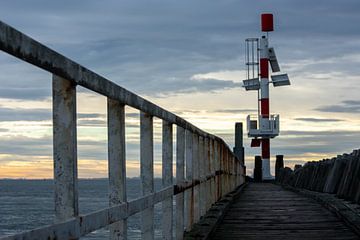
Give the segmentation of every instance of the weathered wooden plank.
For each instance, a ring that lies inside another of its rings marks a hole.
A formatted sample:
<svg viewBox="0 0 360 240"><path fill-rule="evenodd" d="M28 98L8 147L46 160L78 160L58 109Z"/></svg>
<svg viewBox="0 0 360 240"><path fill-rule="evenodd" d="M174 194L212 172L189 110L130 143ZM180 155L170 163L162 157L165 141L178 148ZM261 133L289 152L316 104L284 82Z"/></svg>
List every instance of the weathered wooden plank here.
<svg viewBox="0 0 360 240"><path fill-rule="evenodd" d="M127 201L126 190L126 163L125 140L125 108L123 104L119 103L119 101L110 99L108 98L107 104L108 120L108 163L109 185L109 206L111 207ZM127 239L127 221L125 220L113 224L109 227L110 233L110 239L117 240Z"/></svg>
<svg viewBox="0 0 360 240"><path fill-rule="evenodd" d="M186 169L185 171L186 177L186 181L192 183L193 179L193 166L192 168L193 162L193 138L192 134L189 130L185 130L185 140L186 138L185 147L185 158L186 166L185 164ZM185 226L186 230L190 230L193 223L193 218L194 206L193 197L194 191L193 193L194 188L192 188L185 191Z"/></svg>
<svg viewBox="0 0 360 240"><path fill-rule="evenodd" d="M184 181L185 177L184 166L185 168L185 130L181 127L177 126L176 135L177 136L176 141L176 184L180 184ZM184 193L180 193L176 195L176 240L181 240L183 239L184 229Z"/></svg>
<svg viewBox="0 0 360 240"><path fill-rule="evenodd" d="M52 87L53 101L53 147L54 169L55 204L55 222L61 222L78 215L78 204L77 169L77 142L76 119L76 87L72 82L55 75L53 75Z"/></svg>
<svg viewBox="0 0 360 240"><path fill-rule="evenodd" d="M162 130L162 184L163 188L167 187L172 186L173 176L172 169L173 171L173 140L172 142L173 135L172 124L165 121L163 121ZM173 201L172 196L162 202L162 239L168 240L172 239L173 223Z"/></svg>
<svg viewBox="0 0 360 240"><path fill-rule="evenodd" d="M193 143L192 150L192 161L193 159L192 165L193 179L193 183L198 183L193 188L193 223L195 223L199 220L201 215L200 214L201 203L200 194L201 183L200 179L201 167L200 163L202 158L202 154L200 151L201 148L200 143L199 136L196 134L192 134L192 145Z"/></svg>
<svg viewBox="0 0 360 240"><path fill-rule="evenodd" d="M206 193L205 184L206 184L204 180L205 180L205 163L206 159L205 148L205 140L201 135L199 138L199 168L198 166L199 172L199 178L201 182L199 188L200 186L200 200L201 204L199 204L200 212L200 216L202 216L205 214L206 210Z"/></svg>
<svg viewBox="0 0 360 240"><path fill-rule="evenodd" d="M231 206L223 220L219 225L210 239L252 239L256 240L261 239L358 239L358 236L353 232L338 218L315 201L309 198L304 197L294 192L286 191L279 186L267 183L252 183L247 188Z"/></svg>
<svg viewBox="0 0 360 240"><path fill-rule="evenodd" d="M153 161L153 117L147 113L141 112L140 117L140 162L141 188L143 196L154 193L154 184ZM142 212L141 217L141 233L142 239L154 239L154 206L150 206Z"/></svg>

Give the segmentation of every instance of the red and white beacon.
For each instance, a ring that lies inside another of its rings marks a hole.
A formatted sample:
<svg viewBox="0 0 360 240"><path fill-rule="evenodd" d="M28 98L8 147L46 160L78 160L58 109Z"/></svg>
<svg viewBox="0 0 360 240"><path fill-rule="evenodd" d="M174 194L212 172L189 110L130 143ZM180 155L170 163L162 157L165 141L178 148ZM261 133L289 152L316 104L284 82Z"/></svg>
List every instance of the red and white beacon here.
<svg viewBox="0 0 360 240"><path fill-rule="evenodd" d="M279 123L279 115L270 114L269 101L269 84L272 83L274 87L290 85L290 82L287 74L281 74L271 75L271 82L269 79L269 63L274 74L280 72L280 68L273 48L268 46L269 41L268 32L274 31L273 15L269 13L261 14L261 28L262 32L266 32L266 37L265 35L260 38L249 38L245 40L245 57L247 72L247 79L243 81L243 86L247 91L252 90L258 91L258 115L249 115L247 118L247 127L248 137L252 138L251 147L261 147L262 165L262 176L264 180L273 179L273 177L270 172L270 139L278 136L280 127Z"/></svg>

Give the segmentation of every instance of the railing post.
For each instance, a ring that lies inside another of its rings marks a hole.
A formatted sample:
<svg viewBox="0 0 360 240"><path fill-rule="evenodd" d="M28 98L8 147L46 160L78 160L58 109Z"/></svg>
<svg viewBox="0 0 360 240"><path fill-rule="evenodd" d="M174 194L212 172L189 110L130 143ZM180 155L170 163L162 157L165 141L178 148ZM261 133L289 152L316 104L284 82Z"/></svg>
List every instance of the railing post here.
<svg viewBox="0 0 360 240"><path fill-rule="evenodd" d="M193 163L192 157L193 151L192 153L193 141L192 133L188 130L186 130L185 132L186 146L185 150L186 170L186 181L192 183L193 181L193 174L192 169L193 171L192 161ZM194 189L192 186L192 188L185 191L185 227L188 232L191 228L193 224L193 210L194 212L193 205L193 195Z"/></svg>
<svg viewBox="0 0 360 240"><path fill-rule="evenodd" d="M280 169L284 167L284 164L283 155L276 155L275 173L275 179L277 182L279 175L279 173Z"/></svg>
<svg viewBox="0 0 360 240"><path fill-rule="evenodd" d="M109 207L114 206L126 202L127 198L126 193L126 165L125 142L125 116L124 105L119 102L119 101L108 98L107 102L108 122L108 163L109 185ZM123 220L112 224L109 228L110 232L110 240L122 240L127 239L127 221Z"/></svg>
<svg viewBox="0 0 360 240"><path fill-rule="evenodd" d="M262 161L261 156L255 156L255 164L254 171L253 175L255 183L256 182L261 182L262 180Z"/></svg>
<svg viewBox="0 0 360 240"><path fill-rule="evenodd" d="M55 199L55 222L60 222L78 215L78 194L77 171L77 141L76 118L76 86L71 82L55 75L53 75L52 87L53 101L53 147L54 169Z"/></svg>
<svg viewBox="0 0 360 240"><path fill-rule="evenodd" d="M163 188L167 187L172 186L173 182L173 140L173 133L172 124L163 120L162 137L162 184ZM163 214L162 219L162 239L167 240L172 239L173 221L173 197L170 197L162 202L162 210Z"/></svg>
<svg viewBox="0 0 360 240"><path fill-rule="evenodd" d="M196 181L193 181L196 185L193 188L194 210L193 217L194 223L198 221L199 221L201 215L200 214L200 185L197 184L196 183L200 180L200 173L199 169L200 159L199 148L200 150L199 141L199 136L195 133L193 133L193 145L192 158L193 162L192 166L193 170L193 179Z"/></svg>
<svg viewBox="0 0 360 240"><path fill-rule="evenodd" d="M176 146L176 184L179 185L184 182L185 176L184 172L185 160L185 132L184 128L177 126L176 135L177 133ZM184 193L182 192L176 195L176 238L177 240L181 240L183 239L184 231Z"/></svg>
<svg viewBox="0 0 360 240"><path fill-rule="evenodd" d="M215 156L215 175L216 175L215 180L216 202L220 197L221 193L220 188L220 169L221 171L220 164L220 153L218 141L216 141L214 142Z"/></svg>
<svg viewBox="0 0 360 240"><path fill-rule="evenodd" d="M200 136L199 139L199 178L201 183L200 186L200 200L201 204L199 205L200 211L200 216L202 216L205 214L206 210L206 193L205 186L206 182L204 181L205 171L205 163L206 159L205 154L205 144L204 137Z"/></svg>
<svg viewBox="0 0 360 240"><path fill-rule="evenodd" d="M235 122L235 142L234 153L241 163L244 164L244 155L243 138L243 125L241 122L237 122L236 124Z"/></svg>
<svg viewBox="0 0 360 240"><path fill-rule="evenodd" d="M218 144L219 158L219 172L220 170L219 181L219 197L220 199L223 195L223 180L224 176L223 161L223 149L221 143Z"/></svg>
<svg viewBox="0 0 360 240"><path fill-rule="evenodd" d="M205 203L206 203L205 207L206 207L204 215L210 207L211 205L210 185L210 179L208 179L208 178L210 171L209 172L210 166L210 148L209 143L210 145L210 139L206 137L205 140L205 157L204 168L205 166L204 173L204 177L205 185L204 183L205 192L205 196L206 200Z"/></svg>
<svg viewBox="0 0 360 240"><path fill-rule="evenodd" d="M215 157L214 152L214 140L212 139L210 139L210 159L209 174L210 178L211 176L210 183L210 202L211 202L210 206L216 201L215 194L215 174L214 157Z"/></svg>
<svg viewBox="0 0 360 240"><path fill-rule="evenodd" d="M154 192L153 162L153 117L147 113L141 112L140 117L140 159L141 167L140 166L141 173L141 187L143 196L150 194ZM150 240L154 238L154 206L150 206L148 209L144 210L141 214L141 235L142 239Z"/></svg>

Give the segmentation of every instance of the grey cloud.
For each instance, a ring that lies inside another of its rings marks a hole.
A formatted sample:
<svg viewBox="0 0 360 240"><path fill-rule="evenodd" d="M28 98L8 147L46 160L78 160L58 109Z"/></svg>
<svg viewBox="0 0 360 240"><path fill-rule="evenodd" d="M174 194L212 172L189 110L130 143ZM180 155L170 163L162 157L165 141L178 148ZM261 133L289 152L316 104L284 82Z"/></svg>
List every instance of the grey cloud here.
<svg viewBox="0 0 360 240"><path fill-rule="evenodd" d="M215 109L217 110L213 110L212 112L227 113L234 113L234 114L238 113L242 113L257 112L257 109Z"/></svg>
<svg viewBox="0 0 360 240"><path fill-rule="evenodd" d="M77 113L77 117L80 118L105 118L106 116L106 114L90 113Z"/></svg>
<svg viewBox="0 0 360 240"><path fill-rule="evenodd" d="M126 117L130 118L134 118L139 119L140 117L140 113L126 113Z"/></svg>
<svg viewBox="0 0 360 240"><path fill-rule="evenodd" d="M103 127L101 126L106 127L107 125L107 121L103 120L91 119L82 119L78 120L78 126L86 126L99 127Z"/></svg>
<svg viewBox="0 0 360 240"><path fill-rule="evenodd" d="M298 2L282 0L278 1L251 1L244 3L240 1L207 1L203 0L194 2L182 1L167 3L160 1L143 2L121 1L111 1L105 5L96 1L89 1L85 4L78 3L60 4L41 0L29 3L18 1L5 2L0 10L3 20L47 44L64 54L132 91L142 94L160 97L175 93L198 91L214 91L238 86L233 82L211 80L200 82L191 81L191 75L221 70L237 70L243 66L243 39L259 35L259 13L265 10L275 12L276 32L270 36L281 48L277 49L279 59L282 63L311 58L315 60L346 55L359 49L359 44L349 40L359 38L358 23L360 18L356 10L360 7L359 0L350 0L345 3L333 0L322 3L315 3L309 0ZM329 64L322 66L311 66L307 70L338 68L344 72L357 68L348 63ZM304 69L298 69L297 73L301 73Z"/></svg>
<svg viewBox="0 0 360 240"><path fill-rule="evenodd" d="M0 98L16 99L33 100L38 100L45 99L51 96L51 89L41 88L0 88Z"/></svg>
<svg viewBox="0 0 360 240"><path fill-rule="evenodd" d="M281 136L355 136L360 134L360 132L358 131L303 131L290 130L286 131L281 131Z"/></svg>
<svg viewBox="0 0 360 240"><path fill-rule="evenodd" d="M324 118L296 118L293 120L308 122L320 122L318 123L325 122L336 122L345 121L341 119Z"/></svg>
<svg viewBox="0 0 360 240"><path fill-rule="evenodd" d="M37 109L17 109L0 107L0 121L41 121L50 120L52 115L51 110Z"/></svg>
<svg viewBox="0 0 360 240"><path fill-rule="evenodd" d="M150 84L147 88L147 90L153 90L153 93L150 92L147 94L159 97L166 97L175 93L180 93L203 92L209 92L233 88L240 88L243 84L228 80L204 79L206 80L190 80L192 79L184 80L179 79L177 80L170 80L167 85L165 81L162 86L157 86Z"/></svg>
<svg viewBox="0 0 360 240"><path fill-rule="evenodd" d="M48 121L52 119L52 113L51 109L44 109L34 108L30 109L18 108L11 108L1 107L0 105L0 121ZM84 123L86 126L86 123L90 124L90 121L94 121L91 123L95 123L96 120L98 125L99 124L104 122L105 124L105 121L99 120L106 117L106 115L104 114L90 113L77 113L77 117L79 121L80 124ZM95 119L97 118L101 118L99 119Z"/></svg>
<svg viewBox="0 0 360 240"><path fill-rule="evenodd" d="M320 112L324 112L343 113L360 113L360 101L352 100L345 100L347 101L343 101L340 103L335 105L331 105L321 106L317 108L313 109Z"/></svg>

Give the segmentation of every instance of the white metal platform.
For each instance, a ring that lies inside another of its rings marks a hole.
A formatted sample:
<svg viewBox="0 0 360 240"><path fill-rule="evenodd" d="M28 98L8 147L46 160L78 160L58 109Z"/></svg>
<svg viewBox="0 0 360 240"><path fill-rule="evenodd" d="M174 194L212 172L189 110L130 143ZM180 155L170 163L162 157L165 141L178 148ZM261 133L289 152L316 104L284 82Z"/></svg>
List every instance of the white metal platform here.
<svg viewBox="0 0 360 240"><path fill-rule="evenodd" d="M258 137L269 138L273 138L279 135L280 126L279 115L270 115L269 119L265 118L258 117L257 115L248 115L247 120L247 128L248 136L258 138Z"/></svg>

